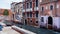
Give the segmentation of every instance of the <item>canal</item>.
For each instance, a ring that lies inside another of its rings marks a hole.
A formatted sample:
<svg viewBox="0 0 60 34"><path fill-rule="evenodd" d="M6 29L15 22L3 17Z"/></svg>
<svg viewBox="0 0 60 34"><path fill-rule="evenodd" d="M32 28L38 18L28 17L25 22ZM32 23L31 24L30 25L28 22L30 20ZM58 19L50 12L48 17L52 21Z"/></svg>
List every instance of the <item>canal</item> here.
<svg viewBox="0 0 60 34"><path fill-rule="evenodd" d="M41 28L37 28L30 26L26 25L22 25L16 24L16 26L17 26L24 29L31 31L37 34L60 34L60 32L57 32L52 30Z"/></svg>

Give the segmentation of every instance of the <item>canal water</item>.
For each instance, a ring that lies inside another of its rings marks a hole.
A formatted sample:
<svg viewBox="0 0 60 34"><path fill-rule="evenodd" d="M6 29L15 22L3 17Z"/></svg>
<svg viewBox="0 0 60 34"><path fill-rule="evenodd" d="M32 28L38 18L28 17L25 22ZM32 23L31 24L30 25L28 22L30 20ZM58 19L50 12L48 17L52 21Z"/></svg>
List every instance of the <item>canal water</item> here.
<svg viewBox="0 0 60 34"><path fill-rule="evenodd" d="M24 29L31 31L37 34L60 34L59 32L55 32L55 31L42 28L36 28L31 26L23 25L21 27ZM19 28L19 25L17 25L18 26Z"/></svg>

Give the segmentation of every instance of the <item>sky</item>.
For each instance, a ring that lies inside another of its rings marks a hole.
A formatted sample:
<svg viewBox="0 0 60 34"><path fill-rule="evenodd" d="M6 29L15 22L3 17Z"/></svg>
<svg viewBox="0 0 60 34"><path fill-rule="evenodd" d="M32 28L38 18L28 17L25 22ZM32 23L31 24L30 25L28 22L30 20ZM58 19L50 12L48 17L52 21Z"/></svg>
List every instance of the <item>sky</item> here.
<svg viewBox="0 0 60 34"><path fill-rule="evenodd" d="M11 7L11 3L14 2L22 2L22 0L0 0L0 8L5 9L10 9Z"/></svg>

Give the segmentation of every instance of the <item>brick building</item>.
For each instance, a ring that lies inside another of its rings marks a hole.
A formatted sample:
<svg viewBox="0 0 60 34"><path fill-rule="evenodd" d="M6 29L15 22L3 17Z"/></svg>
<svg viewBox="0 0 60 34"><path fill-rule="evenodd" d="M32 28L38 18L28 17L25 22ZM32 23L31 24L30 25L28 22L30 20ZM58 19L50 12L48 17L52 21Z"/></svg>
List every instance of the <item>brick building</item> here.
<svg viewBox="0 0 60 34"><path fill-rule="evenodd" d="M19 20L18 21L20 20L16 18L16 15L18 15L20 16L21 13L22 18L21 16L22 20L22 24L23 23L26 25L36 26L43 27L51 29L53 28L56 29L60 29L60 3L59 5L60 1L60 0L23 0L22 4L20 3L15 2L11 4L11 8L13 13L13 21ZM21 11L20 12L20 10L21 10Z"/></svg>
<svg viewBox="0 0 60 34"><path fill-rule="evenodd" d="M38 13L39 15L38 6L38 0L24 0L23 3L23 11L22 9L23 15L24 23L25 25L38 26Z"/></svg>
<svg viewBox="0 0 60 34"><path fill-rule="evenodd" d="M45 27L50 29L54 28L55 29L59 29L60 27L60 22L59 24L60 20L60 3L59 5L60 1L60 0L41 0L40 3L40 14L41 18L40 16L41 20L40 25L41 27Z"/></svg>

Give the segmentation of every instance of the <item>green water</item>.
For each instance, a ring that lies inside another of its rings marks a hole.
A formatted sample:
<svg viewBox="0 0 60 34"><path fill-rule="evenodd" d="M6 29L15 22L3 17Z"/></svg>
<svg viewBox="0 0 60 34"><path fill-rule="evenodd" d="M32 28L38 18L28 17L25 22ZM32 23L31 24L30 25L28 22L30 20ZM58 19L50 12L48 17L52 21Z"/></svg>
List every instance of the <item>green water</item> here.
<svg viewBox="0 0 60 34"><path fill-rule="evenodd" d="M31 26L23 25L22 24L22 28L26 29L27 30L31 31L37 34L60 34L60 33L50 30L41 28L36 28Z"/></svg>

